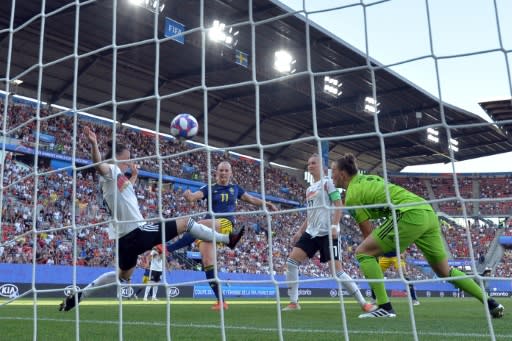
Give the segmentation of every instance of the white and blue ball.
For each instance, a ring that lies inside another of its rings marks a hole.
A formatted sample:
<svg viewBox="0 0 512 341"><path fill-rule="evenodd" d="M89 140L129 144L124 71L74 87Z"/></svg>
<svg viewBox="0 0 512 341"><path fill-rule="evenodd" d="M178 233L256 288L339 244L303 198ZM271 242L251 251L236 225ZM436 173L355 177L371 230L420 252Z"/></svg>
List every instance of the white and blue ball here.
<svg viewBox="0 0 512 341"><path fill-rule="evenodd" d="M178 138L184 138L189 139L193 137L197 134L199 126L197 121L195 117L187 113L181 113L176 116L171 122L170 131L172 135Z"/></svg>

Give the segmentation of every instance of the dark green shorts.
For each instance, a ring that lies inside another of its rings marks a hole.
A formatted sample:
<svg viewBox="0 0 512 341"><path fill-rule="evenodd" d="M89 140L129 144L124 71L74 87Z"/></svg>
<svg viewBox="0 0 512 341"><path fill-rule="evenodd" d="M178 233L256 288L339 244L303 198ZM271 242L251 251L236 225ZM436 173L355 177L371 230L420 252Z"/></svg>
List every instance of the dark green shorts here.
<svg viewBox="0 0 512 341"><path fill-rule="evenodd" d="M444 245L442 237L438 218L434 211L414 209L403 212L397 211L397 225L399 237L400 254L414 242L422 252L429 263L435 264L447 258L447 254ZM395 232L393 219L389 219L373 231L372 235L380 246L384 254L395 250Z"/></svg>

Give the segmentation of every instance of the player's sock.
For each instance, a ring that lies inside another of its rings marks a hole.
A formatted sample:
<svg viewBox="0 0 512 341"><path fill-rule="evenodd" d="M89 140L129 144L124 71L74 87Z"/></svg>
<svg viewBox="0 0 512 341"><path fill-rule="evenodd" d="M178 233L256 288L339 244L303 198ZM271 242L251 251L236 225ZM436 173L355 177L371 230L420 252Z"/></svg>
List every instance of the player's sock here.
<svg viewBox="0 0 512 341"><path fill-rule="evenodd" d="M347 275L344 271L340 271L336 273L337 277L343 280L342 285L349 293L350 295L354 296L357 301L358 301L359 305L363 306L366 302L366 301L362 295L357 285L348 274Z"/></svg>
<svg viewBox="0 0 512 341"><path fill-rule="evenodd" d="M153 285L155 286L152 286L153 291L152 295L153 299L156 299L157 298L157 294L159 286L157 285Z"/></svg>
<svg viewBox="0 0 512 341"><path fill-rule="evenodd" d="M288 257L287 262L287 268L286 277L287 281L298 281L298 269L299 263L296 261ZM299 302L298 301L298 282L294 283L289 283L288 286L288 294L290 298L290 302L295 303Z"/></svg>
<svg viewBox="0 0 512 341"><path fill-rule="evenodd" d="M384 277L381 269L375 257L364 254L356 254L356 258L360 264L360 268L364 275L368 279L383 279ZM379 306L389 302L389 299L386 292L385 286L383 282L371 282L370 285L372 289L375 293L377 298L377 303Z"/></svg>
<svg viewBox="0 0 512 341"><path fill-rule="evenodd" d="M415 301L417 300L416 292L414 287L412 283L409 283L408 285L412 300ZM408 281L411 280L407 277L403 277Z"/></svg>
<svg viewBox="0 0 512 341"><path fill-rule="evenodd" d="M217 301L221 301L220 299L218 283L215 279L214 269L214 265L211 265L204 267L205 274L207 279L209 280L209 284L216 297Z"/></svg>
<svg viewBox="0 0 512 341"><path fill-rule="evenodd" d="M376 296L374 291L373 290L372 288L371 290L371 295L372 299L376 301Z"/></svg>
<svg viewBox="0 0 512 341"><path fill-rule="evenodd" d="M183 236L173 243L169 242L166 245L168 251L172 253L173 252L182 248L188 247L190 244L194 242L196 238L191 234L191 233L187 232L182 235Z"/></svg>
<svg viewBox="0 0 512 341"><path fill-rule="evenodd" d="M152 287L151 285L147 285L145 289L144 300L147 300L148 297L151 289ZM148 283L152 283L151 281Z"/></svg>
<svg viewBox="0 0 512 341"><path fill-rule="evenodd" d="M82 298L83 298L88 296L98 288L95 287L101 286L112 283L116 283L117 277L116 271L110 271L112 272L108 272L101 275L92 282L85 287L82 292Z"/></svg>
<svg viewBox="0 0 512 341"><path fill-rule="evenodd" d="M464 278L466 279L448 280L455 286L461 289L470 294L481 302L483 302L483 294L482 290L475 281L470 278ZM454 268L453 267L450 271L449 277L454 277L465 276L466 274L459 270Z"/></svg>
<svg viewBox="0 0 512 341"><path fill-rule="evenodd" d="M207 241L213 241L215 235L216 241L221 243L228 244L229 242L229 235L219 233L204 225L198 223L191 219L190 218L187 227L187 231L196 239Z"/></svg>

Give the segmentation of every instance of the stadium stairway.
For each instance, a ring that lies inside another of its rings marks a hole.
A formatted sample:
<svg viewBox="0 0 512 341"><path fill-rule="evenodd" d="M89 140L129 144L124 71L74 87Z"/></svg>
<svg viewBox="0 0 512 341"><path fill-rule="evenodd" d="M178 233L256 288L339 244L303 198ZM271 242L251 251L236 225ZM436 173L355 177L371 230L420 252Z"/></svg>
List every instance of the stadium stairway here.
<svg viewBox="0 0 512 341"><path fill-rule="evenodd" d="M431 181L428 179L424 179L422 180L424 185L427 189L429 200L435 200L436 198L436 196L433 190L431 185ZM432 203L432 205L436 212L440 212L439 205L437 202Z"/></svg>
<svg viewBox="0 0 512 341"><path fill-rule="evenodd" d="M477 266L477 269L480 274L486 267L494 269L497 264L501 261L504 252L502 248L499 243L499 237L506 231L503 229L497 229L495 237L489 246L489 249L485 257L485 261Z"/></svg>
<svg viewBox="0 0 512 341"><path fill-rule="evenodd" d="M480 198L480 183L479 181L475 179L472 183L472 197L473 199L477 199ZM478 203L473 206L473 212L469 213L477 216L479 213L479 205Z"/></svg>

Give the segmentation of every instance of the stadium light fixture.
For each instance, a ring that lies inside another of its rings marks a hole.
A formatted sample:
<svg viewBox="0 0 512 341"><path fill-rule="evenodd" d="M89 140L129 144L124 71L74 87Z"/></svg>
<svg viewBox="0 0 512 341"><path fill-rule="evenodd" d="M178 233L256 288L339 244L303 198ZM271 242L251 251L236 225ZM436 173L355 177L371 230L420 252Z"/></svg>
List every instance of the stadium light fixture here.
<svg viewBox="0 0 512 341"><path fill-rule="evenodd" d="M281 73L286 74L291 74L295 72L296 70L294 66L295 66L296 61L293 57L288 51L284 50L279 50L275 52L274 69Z"/></svg>
<svg viewBox="0 0 512 341"><path fill-rule="evenodd" d="M432 142L435 143L439 143L439 132L437 129L431 128L427 128L427 140Z"/></svg>
<svg viewBox="0 0 512 341"><path fill-rule="evenodd" d="M456 139L450 138L449 141L448 147L455 152L458 152L459 150L459 143Z"/></svg>
<svg viewBox="0 0 512 341"><path fill-rule="evenodd" d="M218 20L214 20L212 27L209 29L208 34L209 38L214 42L221 43L225 45L230 48L232 48L237 45L238 41L237 36L238 38L239 31L234 31L233 27L230 27L226 32L226 25Z"/></svg>
<svg viewBox="0 0 512 341"><path fill-rule="evenodd" d="M161 13L165 7L165 5L164 0L129 0L129 1L132 5L141 7L146 9L154 13Z"/></svg>
<svg viewBox="0 0 512 341"><path fill-rule="evenodd" d="M380 111L379 106L381 105L380 104L377 100L372 97L369 97L369 96L365 98L364 103L364 112L368 113L369 114L378 114Z"/></svg>
<svg viewBox="0 0 512 341"><path fill-rule="evenodd" d="M342 93L341 89L342 83L338 80L334 78L328 77L330 76L325 76L324 79L324 85L323 89L324 93L325 93L336 98L340 96Z"/></svg>

